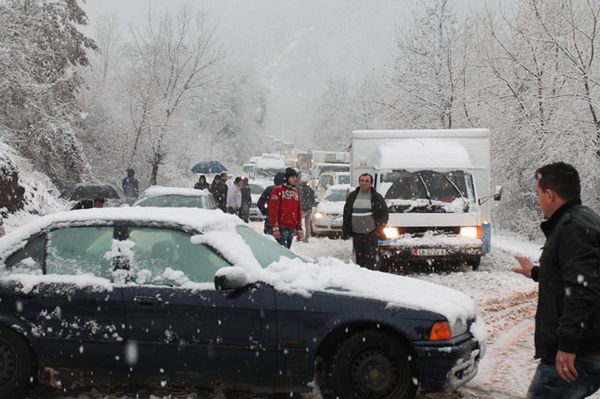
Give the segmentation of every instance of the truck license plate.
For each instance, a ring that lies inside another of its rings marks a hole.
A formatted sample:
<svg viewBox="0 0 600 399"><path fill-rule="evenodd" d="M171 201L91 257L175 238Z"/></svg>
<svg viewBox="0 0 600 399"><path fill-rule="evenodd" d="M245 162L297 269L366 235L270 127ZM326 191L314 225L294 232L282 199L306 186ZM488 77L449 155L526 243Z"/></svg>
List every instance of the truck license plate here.
<svg viewBox="0 0 600 399"><path fill-rule="evenodd" d="M413 251L413 255L418 256L444 256L447 254L447 250L443 248L414 248Z"/></svg>

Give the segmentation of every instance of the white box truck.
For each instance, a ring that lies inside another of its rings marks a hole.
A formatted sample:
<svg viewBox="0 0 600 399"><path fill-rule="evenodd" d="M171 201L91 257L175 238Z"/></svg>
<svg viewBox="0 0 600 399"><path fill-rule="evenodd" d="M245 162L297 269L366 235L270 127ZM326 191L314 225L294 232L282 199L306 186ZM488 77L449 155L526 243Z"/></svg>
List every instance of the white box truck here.
<svg viewBox="0 0 600 399"><path fill-rule="evenodd" d="M367 172L374 177L374 188L385 198L389 212L389 221L386 230L386 240L379 240L381 259L402 262L423 261L464 262L477 269L482 256L489 252L491 240L491 204L488 199L500 200L501 186L492 195L490 189L490 134L488 129L440 129L436 130L361 130L353 132L351 152L351 184L356 186L360 175Z"/></svg>

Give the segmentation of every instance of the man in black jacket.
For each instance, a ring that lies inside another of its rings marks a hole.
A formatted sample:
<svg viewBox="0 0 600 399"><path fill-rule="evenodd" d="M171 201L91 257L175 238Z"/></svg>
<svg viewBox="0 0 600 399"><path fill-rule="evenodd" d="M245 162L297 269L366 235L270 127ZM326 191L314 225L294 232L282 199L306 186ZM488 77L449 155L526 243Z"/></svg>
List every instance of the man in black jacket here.
<svg viewBox="0 0 600 399"><path fill-rule="evenodd" d="M272 235L273 233L269 220L269 213L268 204L273 188L280 185L284 183L284 172L278 172L274 178L274 184L266 188L263 192L259 198L257 202L257 206L262 215L265 217L263 230L264 234Z"/></svg>
<svg viewBox="0 0 600 399"><path fill-rule="evenodd" d="M356 190L349 194L344 207L343 217L342 236L343 239L353 238L353 246L356 258L356 263L361 266L372 269L376 269L378 265L378 239L385 239L385 235L383 231L388 221L388 211L387 206L383 197L372 188L373 178L370 174L365 173L359 176L359 186Z"/></svg>
<svg viewBox="0 0 600 399"><path fill-rule="evenodd" d="M600 217L589 208L581 205L579 175L571 165L560 162L541 167L535 173L537 202L546 220L540 225L546 239L538 267L525 258L517 257L520 267L512 270L531 278L539 284L538 302L535 327L535 356L541 360L527 395L528 399L566 398L570 399L583 398L591 395L600 388Z"/></svg>

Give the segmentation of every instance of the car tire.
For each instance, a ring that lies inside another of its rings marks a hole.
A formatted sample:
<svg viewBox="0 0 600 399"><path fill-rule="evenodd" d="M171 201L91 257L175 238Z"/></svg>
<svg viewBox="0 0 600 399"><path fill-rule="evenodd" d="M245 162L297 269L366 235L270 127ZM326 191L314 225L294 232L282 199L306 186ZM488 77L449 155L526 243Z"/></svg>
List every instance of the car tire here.
<svg viewBox="0 0 600 399"><path fill-rule="evenodd" d="M477 270L479 268L481 261L481 256L476 256L472 258L471 258L466 262L468 266L472 267L473 270Z"/></svg>
<svg viewBox="0 0 600 399"><path fill-rule="evenodd" d="M0 328L0 398L9 399L23 398L26 394L34 385L36 381L36 367L31 349L23 337L12 330L7 328Z"/></svg>
<svg viewBox="0 0 600 399"><path fill-rule="evenodd" d="M411 355L407 346L398 339L380 331L366 331L355 335L341 344L337 350L330 364L325 386L322 392L324 398L329 399L335 398L354 399L364 398L377 399L411 399L415 397L418 387L418 383Z"/></svg>

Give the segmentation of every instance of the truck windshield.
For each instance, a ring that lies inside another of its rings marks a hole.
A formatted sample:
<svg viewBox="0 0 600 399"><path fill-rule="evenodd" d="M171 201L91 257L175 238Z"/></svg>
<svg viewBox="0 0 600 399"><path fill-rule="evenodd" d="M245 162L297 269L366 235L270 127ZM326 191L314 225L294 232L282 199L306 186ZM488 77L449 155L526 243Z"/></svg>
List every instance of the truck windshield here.
<svg viewBox="0 0 600 399"><path fill-rule="evenodd" d="M394 170L382 174L378 190L385 197L391 212L446 212L451 213L468 212L470 204L474 203L472 179L469 172L460 170L445 172L426 170L416 171Z"/></svg>

